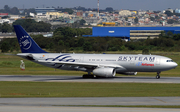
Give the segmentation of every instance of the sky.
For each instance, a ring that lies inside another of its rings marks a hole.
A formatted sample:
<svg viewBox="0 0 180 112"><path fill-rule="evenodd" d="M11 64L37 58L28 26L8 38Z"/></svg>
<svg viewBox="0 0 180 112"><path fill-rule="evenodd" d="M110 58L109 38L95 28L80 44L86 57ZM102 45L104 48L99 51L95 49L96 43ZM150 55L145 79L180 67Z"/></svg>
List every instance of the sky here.
<svg viewBox="0 0 180 112"><path fill-rule="evenodd" d="M175 9L178 8L180 9L180 0L99 0L100 2L100 9L104 9L108 7L112 7L115 10L127 9L132 10L148 10L161 11L166 9L169 8ZM46 7L52 7L52 6L56 7L71 8L81 6L81 7L90 8L97 8L97 0L1 0L0 5L0 9L3 9L5 4L12 8L13 7L17 7L21 9L25 8L35 8L37 7L42 8L43 6Z"/></svg>

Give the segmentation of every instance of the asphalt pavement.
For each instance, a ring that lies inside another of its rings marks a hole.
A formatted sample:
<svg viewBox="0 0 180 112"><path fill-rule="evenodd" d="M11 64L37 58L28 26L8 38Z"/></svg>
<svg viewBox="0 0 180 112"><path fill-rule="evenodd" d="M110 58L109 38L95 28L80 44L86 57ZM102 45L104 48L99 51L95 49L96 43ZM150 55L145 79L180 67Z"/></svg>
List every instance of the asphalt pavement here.
<svg viewBox="0 0 180 112"><path fill-rule="evenodd" d="M82 106L97 105L168 105L166 106L173 105L180 105L180 97L74 97L68 97L66 98L0 98L0 106L6 105L17 106L79 106L84 105Z"/></svg>
<svg viewBox="0 0 180 112"><path fill-rule="evenodd" d="M0 112L179 112L180 110L180 109L175 109L159 108L127 108L111 107L65 107L49 106L44 107L42 106L0 106Z"/></svg>
<svg viewBox="0 0 180 112"><path fill-rule="evenodd" d="M99 78L87 79L83 79L82 76L61 76L63 75L58 76L54 76L38 75L39 76L33 75L0 75L0 81L31 81L48 82L102 82L121 83L125 82L134 83L180 83L180 77L162 77L159 79L154 78L156 77L147 77L131 76L118 77L110 78Z"/></svg>

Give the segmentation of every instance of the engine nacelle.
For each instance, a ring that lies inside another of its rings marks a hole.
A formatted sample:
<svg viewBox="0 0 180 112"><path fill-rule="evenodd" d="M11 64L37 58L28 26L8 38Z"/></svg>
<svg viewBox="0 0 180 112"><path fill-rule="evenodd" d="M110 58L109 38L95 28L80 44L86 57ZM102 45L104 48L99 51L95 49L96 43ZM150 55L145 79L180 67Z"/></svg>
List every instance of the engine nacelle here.
<svg viewBox="0 0 180 112"><path fill-rule="evenodd" d="M136 75L138 73L136 72L123 72L125 73L121 73L119 74L128 75Z"/></svg>
<svg viewBox="0 0 180 112"><path fill-rule="evenodd" d="M116 70L113 68L97 68L93 70L93 74L97 76L104 77L114 77L116 74Z"/></svg>

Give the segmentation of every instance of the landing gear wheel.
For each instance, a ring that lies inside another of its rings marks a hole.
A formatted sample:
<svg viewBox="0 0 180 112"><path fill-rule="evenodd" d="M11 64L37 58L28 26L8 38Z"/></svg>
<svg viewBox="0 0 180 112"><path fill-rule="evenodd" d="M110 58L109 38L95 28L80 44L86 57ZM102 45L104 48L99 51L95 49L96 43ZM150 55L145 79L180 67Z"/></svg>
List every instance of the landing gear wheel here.
<svg viewBox="0 0 180 112"><path fill-rule="evenodd" d="M96 78L106 78L101 76L100 76L96 76Z"/></svg>
<svg viewBox="0 0 180 112"><path fill-rule="evenodd" d="M160 79L160 73L162 72L157 72L157 74L156 79Z"/></svg>
<svg viewBox="0 0 180 112"><path fill-rule="evenodd" d="M156 79L160 79L160 76L158 75L157 74Z"/></svg>
<svg viewBox="0 0 180 112"><path fill-rule="evenodd" d="M82 77L87 79L88 78L94 78L94 75L83 75Z"/></svg>

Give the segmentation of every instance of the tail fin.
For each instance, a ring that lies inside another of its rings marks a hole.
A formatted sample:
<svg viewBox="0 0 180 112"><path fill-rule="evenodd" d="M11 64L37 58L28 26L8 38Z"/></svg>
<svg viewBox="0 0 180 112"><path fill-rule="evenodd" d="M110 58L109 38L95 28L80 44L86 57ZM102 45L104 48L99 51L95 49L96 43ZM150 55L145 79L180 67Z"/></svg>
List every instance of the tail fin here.
<svg viewBox="0 0 180 112"><path fill-rule="evenodd" d="M47 52L41 49L38 45L28 34L20 25L14 25L14 29L16 33L18 40L22 53L47 53Z"/></svg>

